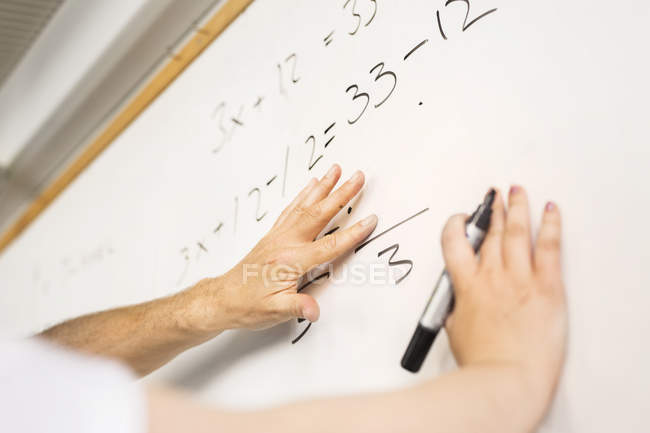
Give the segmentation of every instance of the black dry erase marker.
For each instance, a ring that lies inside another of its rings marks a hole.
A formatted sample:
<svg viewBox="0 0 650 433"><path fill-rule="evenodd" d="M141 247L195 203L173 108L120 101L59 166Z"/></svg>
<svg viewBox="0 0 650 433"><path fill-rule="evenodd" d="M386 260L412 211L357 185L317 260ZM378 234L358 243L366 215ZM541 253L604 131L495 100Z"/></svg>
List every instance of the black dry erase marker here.
<svg viewBox="0 0 650 433"><path fill-rule="evenodd" d="M452 282L446 271L443 270L412 337L401 362L402 367L414 373L419 371L438 333L443 326L448 315L453 307L454 298ZM484 201L469 218L466 224L466 235L475 252L478 252L488 230L492 213L492 206L495 196L495 190L492 189L485 197Z"/></svg>

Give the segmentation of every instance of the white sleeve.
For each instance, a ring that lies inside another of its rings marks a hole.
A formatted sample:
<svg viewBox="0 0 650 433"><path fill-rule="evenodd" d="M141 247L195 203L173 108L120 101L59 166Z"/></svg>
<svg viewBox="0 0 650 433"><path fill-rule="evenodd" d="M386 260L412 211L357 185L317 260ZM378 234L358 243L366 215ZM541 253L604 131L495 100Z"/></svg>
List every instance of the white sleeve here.
<svg viewBox="0 0 650 433"><path fill-rule="evenodd" d="M70 352L41 341L33 340L0 342L0 431L9 432L39 433L43 432L64 433L145 433L147 429L147 418L144 392L131 372L116 362Z"/></svg>

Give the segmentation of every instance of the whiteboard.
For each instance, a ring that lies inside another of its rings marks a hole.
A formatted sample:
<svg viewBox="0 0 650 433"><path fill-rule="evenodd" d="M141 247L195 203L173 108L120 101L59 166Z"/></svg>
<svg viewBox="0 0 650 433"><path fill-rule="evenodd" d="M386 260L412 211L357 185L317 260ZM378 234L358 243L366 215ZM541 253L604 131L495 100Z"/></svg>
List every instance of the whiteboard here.
<svg viewBox="0 0 650 433"><path fill-rule="evenodd" d="M514 181L528 188L536 226L545 200L558 202L565 226L564 268L569 301L570 335L568 360L555 404L542 430L551 432L648 431L650 353L646 344L649 333L650 236L644 226L650 207L648 108L650 65L648 55L650 4L637 0L622 3L600 0L555 3L496 0L472 0L468 20L466 2L360 0L348 3L287 0L258 0L197 59L0 258L0 328L3 335L25 335L76 315L173 293L206 276L219 275L239 260L270 227L275 217L311 176L321 176L334 161L343 165L344 177L361 168L369 181L359 197L327 227L345 226L372 212L379 216L378 232L427 209L342 262L386 269L387 257L377 253L397 243L400 257L414 261L412 272L401 282L355 284L335 277L311 288L321 306L321 319L295 344L291 343L307 324L293 322L262 332L232 331L182 355L148 379L190 388L208 401L227 407L256 408L309 398L394 389L426 380L455 367L444 337L437 342L418 376L400 369L399 361L442 265L438 234L450 213L471 211L490 185L505 189Z"/></svg>

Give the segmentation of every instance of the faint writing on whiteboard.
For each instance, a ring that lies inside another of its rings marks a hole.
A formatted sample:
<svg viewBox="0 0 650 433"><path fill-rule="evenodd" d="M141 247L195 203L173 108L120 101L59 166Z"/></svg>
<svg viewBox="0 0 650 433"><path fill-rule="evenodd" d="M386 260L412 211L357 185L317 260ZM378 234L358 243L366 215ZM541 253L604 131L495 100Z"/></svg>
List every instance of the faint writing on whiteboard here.
<svg viewBox="0 0 650 433"><path fill-rule="evenodd" d="M103 244L96 247L75 253L68 253L60 259L51 261L53 263L35 265L32 272L32 282L41 293L48 294L50 290L63 287L68 279L87 271L103 263L109 257L115 255L115 249L109 244Z"/></svg>

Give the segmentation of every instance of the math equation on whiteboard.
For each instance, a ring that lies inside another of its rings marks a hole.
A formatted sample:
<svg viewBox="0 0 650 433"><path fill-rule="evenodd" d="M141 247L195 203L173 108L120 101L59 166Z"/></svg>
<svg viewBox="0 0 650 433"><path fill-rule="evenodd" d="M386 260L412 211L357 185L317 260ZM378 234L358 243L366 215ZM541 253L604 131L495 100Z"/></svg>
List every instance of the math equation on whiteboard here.
<svg viewBox="0 0 650 433"><path fill-rule="evenodd" d="M497 8L478 9L471 0L443 0L432 3L430 27L424 30L420 39L405 47L401 60L390 62L380 58L350 76L349 84L339 90L345 95L345 106L338 107L337 113L313 125L313 131L302 140L284 147L282 165L269 170L266 181L258 185L251 185L246 195L233 195L229 212L218 217L213 227L206 227L204 236L187 243L178 250L179 260L183 261L182 271L178 278L177 286L188 275L191 265L203 255L210 254L210 249L219 242L219 234L227 230L235 235L241 226L259 223L265 219L272 203L278 204L286 195L289 167L299 167L307 173L319 164L327 152L335 147L347 128L353 128L362 123L365 115L371 110L381 110L399 90L400 76L404 69L417 62L418 55L427 49L435 49L436 44L444 44L453 37L458 38L463 34L488 23L493 15L498 12ZM311 78L301 74L302 56L297 52L290 51L274 65L276 88L262 89L239 101L217 101L208 117L214 125L214 140L206 152L217 159L224 147L230 145L239 130L255 127L253 113L262 111L276 99L286 98L293 92L300 92L300 85ZM332 50L380 23L382 0L346 0L338 3L339 19L322 37L313 41L313 49ZM429 210L424 206L388 226L356 248L354 254L373 249L373 254L385 258L388 266L401 268L400 276L392 282L397 285L406 280L416 264L398 244L382 243L382 236L401 227ZM309 290L311 286L328 280L333 272L328 270L316 275L308 275L298 291ZM290 343L295 344L305 337L312 325L299 319L303 327ZM306 145L308 157L302 161L294 161L294 150ZM255 211L244 215L240 210L245 200ZM360 80L363 74L370 78L371 85L361 85L368 79ZM331 234L341 227L336 226L323 235ZM458 21L458 10L462 11L462 19ZM351 206L347 211L349 216L353 210ZM447 13L456 8L453 14Z"/></svg>

